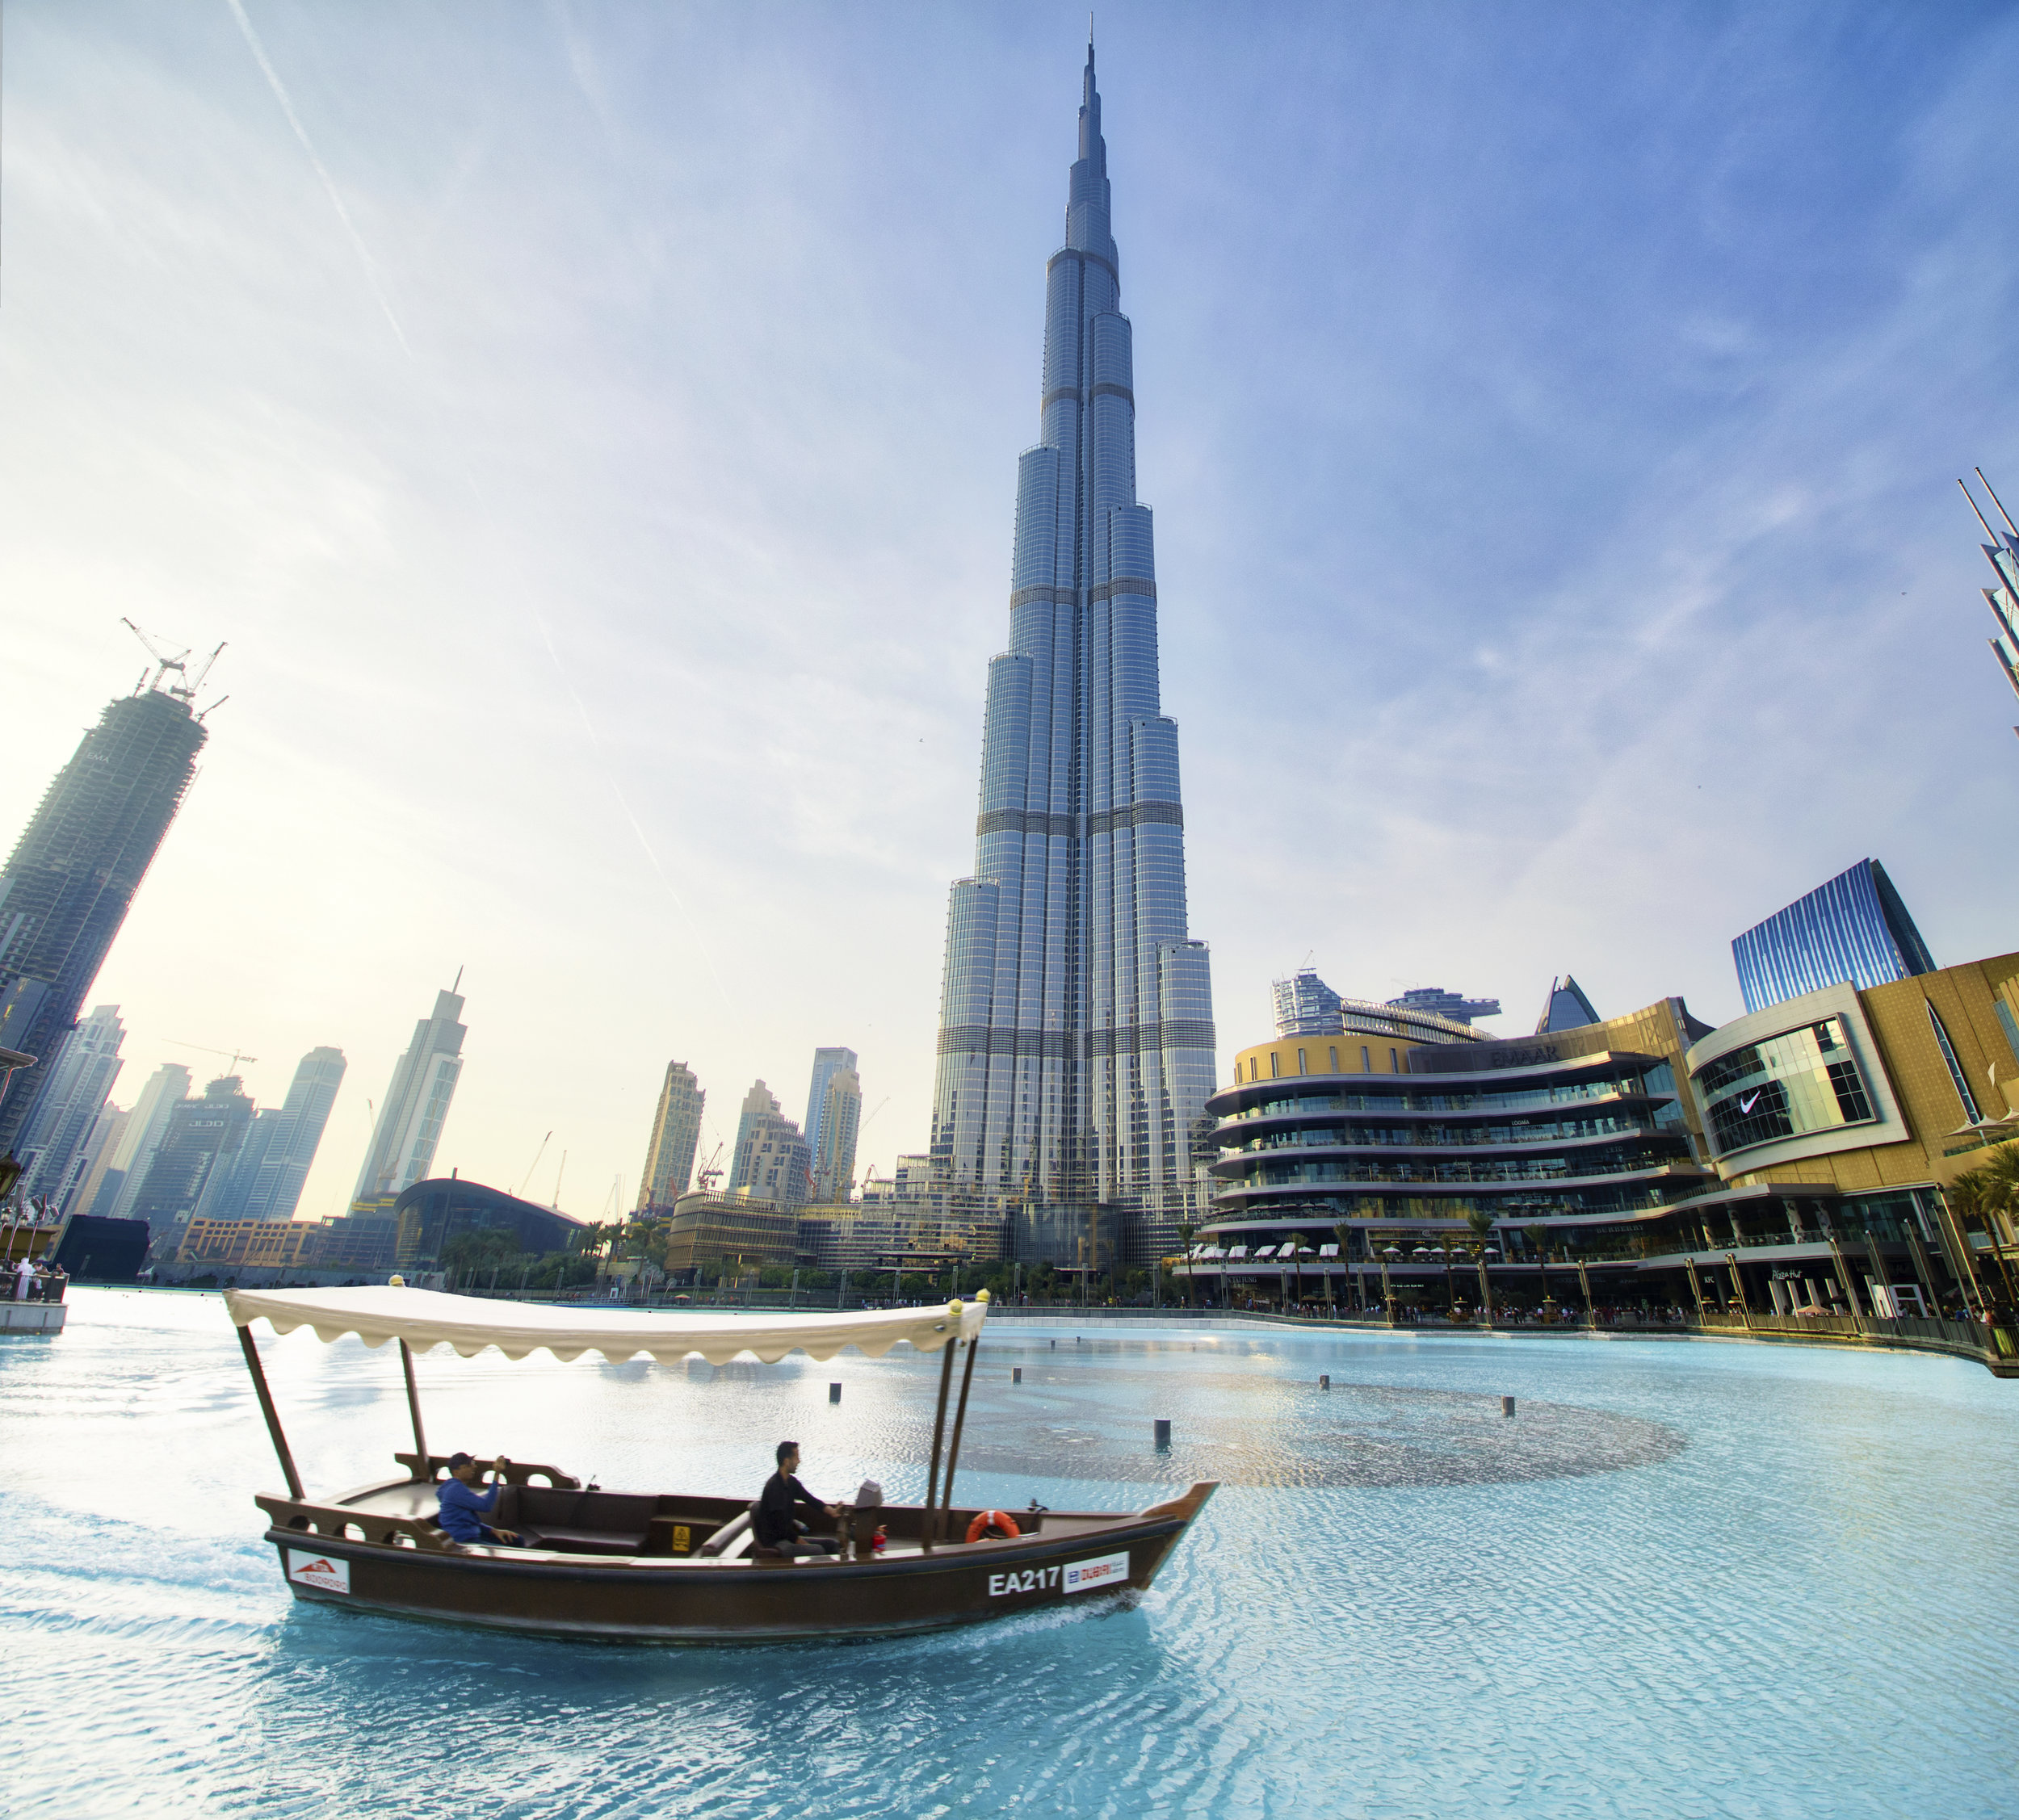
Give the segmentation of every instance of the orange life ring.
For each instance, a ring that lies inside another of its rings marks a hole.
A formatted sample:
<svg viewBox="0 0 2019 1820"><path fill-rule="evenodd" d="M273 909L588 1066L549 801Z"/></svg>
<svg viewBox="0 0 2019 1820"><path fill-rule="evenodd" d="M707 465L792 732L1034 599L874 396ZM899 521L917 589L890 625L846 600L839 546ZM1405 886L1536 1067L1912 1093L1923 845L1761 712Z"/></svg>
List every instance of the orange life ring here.
<svg viewBox="0 0 2019 1820"><path fill-rule="evenodd" d="M982 1539L990 1531L1004 1538L1017 1538L1022 1533L1014 1518L1001 1510L989 1510L979 1512L970 1523L966 1533L966 1542L972 1543Z"/></svg>

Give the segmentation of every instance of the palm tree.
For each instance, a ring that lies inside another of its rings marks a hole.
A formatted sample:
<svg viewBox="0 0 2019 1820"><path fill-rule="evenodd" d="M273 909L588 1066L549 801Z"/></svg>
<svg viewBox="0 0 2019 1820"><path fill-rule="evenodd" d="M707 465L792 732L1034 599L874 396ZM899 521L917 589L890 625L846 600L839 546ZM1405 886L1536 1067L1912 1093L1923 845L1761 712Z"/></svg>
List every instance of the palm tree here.
<svg viewBox="0 0 2019 1820"><path fill-rule="evenodd" d="M1467 1214L1467 1221L1473 1235L1472 1252L1481 1277L1483 1319L1491 1325L1490 1273L1484 1258L1486 1245L1494 1230L1493 1215L1483 1208L1475 1206Z"/></svg>
<svg viewBox="0 0 2019 1820"><path fill-rule="evenodd" d="M1339 1256L1342 1269L1349 1269L1349 1262L1351 1227L1343 1220L1335 1225L1333 1231L1339 1248Z"/></svg>
<svg viewBox="0 0 2019 1820"><path fill-rule="evenodd" d="M1546 1306L1551 1299L1547 1275L1546 1243L1549 1231L1546 1226L1537 1222L1525 1228L1524 1234L1538 1260L1543 1303Z"/></svg>
<svg viewBox="0 0 2019 1820"><path fill-rule="evenodd" d="M1188 1219L1179 1221L1177 1230L1181 1240L1181 1250L1186 1260L1186 1304L1189 1309L1192 1305L1193 1274L1191 1266L1190 1253L1194 1236L1197 1229L1194 1223Z"/></svg>
<svg viewBox="0 0 2019 1820"><path fill-rule="evenodd" d="M2010 1277L2000 1246L2012 1243L2016 1214L2019 1214L2019 1144L2004 1144L1996 1148L1982 1164L1957 1176L1944 1191L1959 1228L1973 1216L1981 1221L1992 1240L1992 1255L1998 1262L2008 1303L2013 1300ZM1966 1246L1971 1243L1967 1230L1961 1235Z"/></svg>
<svg viewBox="0 0 2019 1820"><path fill-rule="evenodd" d="M1998 1146L1973 1174L1983 1178L1983 1208L1993 1215L2003 1230L1997 1235L2004 1245L2015 1243L2015 1219L2019 1217L2019 1143Z"/></svg>

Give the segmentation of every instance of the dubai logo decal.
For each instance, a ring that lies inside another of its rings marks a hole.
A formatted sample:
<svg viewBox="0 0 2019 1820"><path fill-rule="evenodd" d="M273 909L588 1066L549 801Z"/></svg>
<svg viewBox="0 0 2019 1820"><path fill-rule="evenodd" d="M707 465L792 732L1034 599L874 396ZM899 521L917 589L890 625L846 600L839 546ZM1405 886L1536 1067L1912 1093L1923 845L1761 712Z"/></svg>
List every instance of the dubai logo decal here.
<svg viewBox="0 0 2019 1820"><path fill-rule="evenodd" d="M348 1594L350 1591L348 1562L322 1554L290 1549L288 1552L288 1577L292 1582L324 1591Z"/></svg>

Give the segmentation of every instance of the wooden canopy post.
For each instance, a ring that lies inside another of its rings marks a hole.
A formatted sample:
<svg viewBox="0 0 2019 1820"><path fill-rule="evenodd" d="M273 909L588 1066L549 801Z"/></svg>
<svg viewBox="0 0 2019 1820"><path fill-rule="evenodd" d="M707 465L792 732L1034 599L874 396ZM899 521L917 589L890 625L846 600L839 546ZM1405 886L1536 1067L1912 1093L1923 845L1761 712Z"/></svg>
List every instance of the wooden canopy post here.
<svg viewBox="0 0 2019 1820"><path fill-rule="evenodd" d="M418 1399L412 1353L404 1338L398 1342L407 1398L413 1426L417 1461L413 1475L415 1480L429 1483L432 1479L432 1470Z"/></svg>
<svg viewBox="0 0 2019 1820"><path fill-rule="evenodd" d="M247 1325L237 1329L259 1403L291 1496L300 1502L305 1495L277 1415L254 1339Z"/></svg>
<svg viewBox="0 0 2019 1820"><path fill-rule="evenodd" d="M959 1341L951 1339L943 1349L942 1369L938 1389L929 1473L929 1482L921 1534L921 1546L928 1550L932 1546L942 1441L954 1356Z"/></svg>
<svg viewBox="0 0 2019 1820"><path fill-rule="evenodd" d="M949 1449L946 1477L941 1505L941 1518L938 1530L941 1539L947 1539L952 1494L979 1336L968 1342L968 1352Z"/></svg>

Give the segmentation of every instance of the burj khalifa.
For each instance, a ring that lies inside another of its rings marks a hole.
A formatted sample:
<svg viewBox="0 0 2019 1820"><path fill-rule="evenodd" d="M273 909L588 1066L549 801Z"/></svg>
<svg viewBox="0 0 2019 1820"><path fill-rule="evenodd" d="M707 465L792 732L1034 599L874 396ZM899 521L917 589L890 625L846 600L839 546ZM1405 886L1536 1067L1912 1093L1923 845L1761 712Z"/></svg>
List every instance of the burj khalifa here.
<svg viewBox="0 0 2019 1820"><path fill-rule="evenodd" d="M1089 44L1063 248L1049 260L1039 442L1020 457L1010 589L1009 648L989 665L974 874L951 887L931 1139L935 1184L1001 1201L1014 1218L1018 1256L1064 1264L1145 1263L1173 1244L1178 1223L1203 1208L1203 1105L1215 1082L1208 948L1188 935L1177 726L1161 711L1152 513L1135 497L1131 323L1119 311L1119 266L1093 50Z"/></svg>

